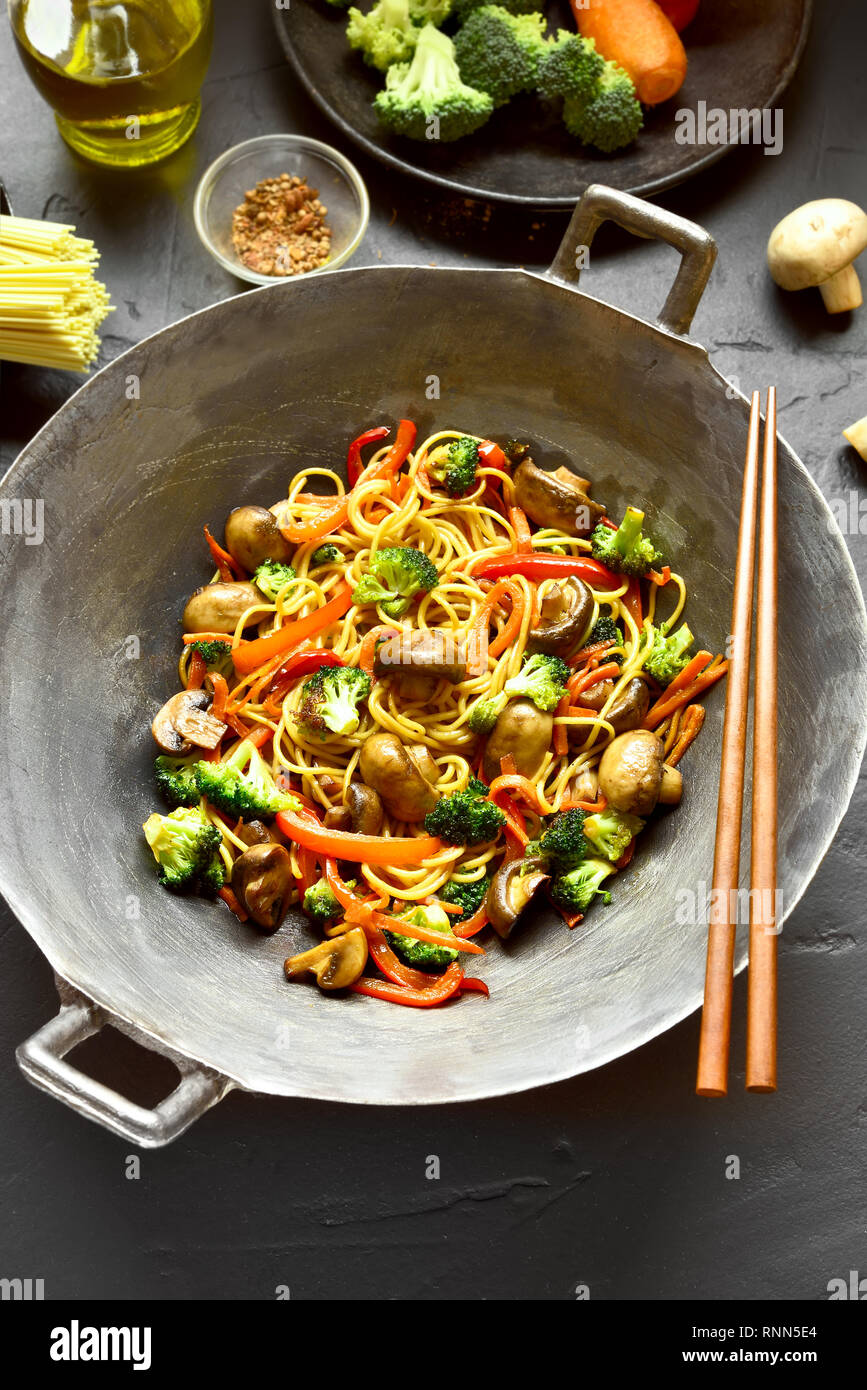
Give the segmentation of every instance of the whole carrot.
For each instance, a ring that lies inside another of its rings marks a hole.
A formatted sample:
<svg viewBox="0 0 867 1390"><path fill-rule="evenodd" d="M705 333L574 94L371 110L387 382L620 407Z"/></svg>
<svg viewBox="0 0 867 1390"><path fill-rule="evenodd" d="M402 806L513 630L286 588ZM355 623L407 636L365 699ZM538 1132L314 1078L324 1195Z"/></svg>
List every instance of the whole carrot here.
<svg viewBox="0 0 867 1390"><path fill-rule="evenodd" d="M647 105L655 105L667 100L677 92L685 79L687 64L685 49L673 25L654 0L571 0L574 17L582 36L594 40L597 50L605 59L617 62L628 74L635 86L638 99Z"/></svg>

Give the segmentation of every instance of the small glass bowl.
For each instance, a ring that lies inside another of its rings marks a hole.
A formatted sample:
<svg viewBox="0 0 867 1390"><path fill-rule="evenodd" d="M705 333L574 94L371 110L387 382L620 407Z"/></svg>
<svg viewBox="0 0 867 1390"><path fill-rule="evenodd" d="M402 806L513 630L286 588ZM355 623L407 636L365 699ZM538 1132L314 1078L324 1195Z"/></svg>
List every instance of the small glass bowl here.
<svg viewBox="0 0 867 1390"><path fill-rule="evenodd" d="M369 221L369 197L363 179L353 164L335 148L303 135L275 134L250 139L227 150L204 172L195 194L194 213L196 228L203 245L226 270L249 283L265 285L305 278L338 268L350 258L362 240ZM237 254L232 241L232 218L235 208L244 202L246 192L262 180L286 173L299 176L315 189L327 210L326 221L332 231L330 260L322 267L294 276L265 275L246 266Z"/></svg>

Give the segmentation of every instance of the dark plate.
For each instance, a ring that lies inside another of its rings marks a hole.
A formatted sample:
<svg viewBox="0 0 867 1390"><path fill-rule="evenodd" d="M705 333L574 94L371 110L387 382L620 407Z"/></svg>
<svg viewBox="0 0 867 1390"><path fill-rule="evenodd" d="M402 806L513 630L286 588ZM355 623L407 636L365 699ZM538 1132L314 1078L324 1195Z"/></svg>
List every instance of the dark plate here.
<svg viewBox="0 0 867 1390"><path fill-rule="evenodd" d="M592 153L568 137L558 118L532 96L519 98L497 112L478 134L452 144L409 142L384 133L370 104L381 81L345 41L346 14L322 0L296 0L289 9L274 9L275 23L288 60L311 96L342 132L376 158L397 169L460 194L539 207L572 207L588 184L596 181L637 194L659 193L719 159L731 145L693 145L676 143L674 116L679 109L698 109L699 100L726 111L772 108L794 74L806 41L813 0L704 0L698 15L684 34L689 60L688 78L676 98L647 114L645 127L634 146L613 157ZM551 26L573 27L569 7L563 0L544 6Z"/></svg>

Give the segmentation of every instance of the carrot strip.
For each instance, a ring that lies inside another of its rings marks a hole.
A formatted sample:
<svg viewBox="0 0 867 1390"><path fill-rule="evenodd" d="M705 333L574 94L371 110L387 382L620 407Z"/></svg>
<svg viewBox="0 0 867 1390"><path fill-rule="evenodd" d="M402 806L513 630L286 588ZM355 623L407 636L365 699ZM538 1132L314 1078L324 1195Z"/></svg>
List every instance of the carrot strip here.
<svg viewBox="0 0 867 1390"><path fill-rule="evenodd" d="M190 660L188 670L187 689L193 690L197 690L202 688L207 671L207 666L205 661L200 652L194 652Z"/></svg>
<svg viewBox="0 0 867 1390"><path fill-rule="evenodd" d="M499 580L487 595L471 627L468 640L468 649L473 652L482 653L492 619L493 613L501 598L508 596L511 600L512 610L505 627L499 635L488 647L488 656L495 657L499 655L517 638L523 620L524 606L524 596L518 585L508 580Z"/></svg>
<svg viewBox="0 0 867 1390"><path fill-rule="evenodd" d="M688 686L669 698L665 695L648 713L641 727L648 729L653 729L675 710L689 702L723 676L728 670L728 662L722 662L707 669Z"/></svg>
<svg viewBox="0 0 867 1390"><path fill-rule="evenodd" d="M323 507L321 514L311 521L300 523L288 523L280 528L283 535L292 544L319 539L342 526L348 516L350 493L341 498L330 499L328 507ZM359 484L383 477L398 470L406 460L415 439L416 427L411 421L400 420L394 444L378 462L367 465L359 477Z"/></svg>
<svg viewBox="0 0 867 1390"><path fill-rule="evenodd" d="M568 691L558 703L555 713L555 720L553 732L553 743L554 751L557 756L564 756L568 750L568 727L564 724L557 724L557 718L566 716L570 714L570 695Z"/></svg>
<svg viewBox="0 0 867 1390"><path fill-rule="evenodd" d="M367 904L358 902L345 908L345 919L355 924L371 923L383 930L389 930L430 944L447 946L463 952L475 954L484 954L484 948L454 936L450 933L433 930L417 925L408 920L380 912Z"/></svg>
<svg viewBox="0 0 867 1390"><path fill-rule="evenodd" d="M484 902L471 917L455 925L454 930L454 935L465 939L475 935L489 923Z"/></svg>
<svg viewBox="0 0 867 1390"><path fill-rule="evenodd" d="M343 616L352 604L352 591L349 585L344 585L325 604L305 617L289 623L267 636L251 641L243 642L234 651L234 663L239 674L248 674L278 655L286 655L290 650Z"/></svg>
<svg viewBox="0 0 867 1390"><path fill-rule="evenodd" d="M606 680L617 678L620 674L620 668L617 663L612 662L576 675L569 679L569 694L573 698L589 688Z"/></svg>
<svg viewBox="0 0 867 1390"><path fill-rule="evenodd" d="M377 642L388 633L393 633L397 630L387 625L378 625L370 630L363 638L359 650L358 666L372 679L376 676L374 667Z"/></svg>
<svg viewBox="0 0 867 1390"><path fill-rule="evenodd" d="M518 505L509 505L508 510L508 518L515 533L515 549L518 554L532 554L532 532L525 512Z"/></svg>
<svg viewBox="0 0 867 1390"><path fill-rule="evenodd" d="M701 650L668 685L659 699L666 699L674 693L690 684L700 673L712 659L712 655L710 651Z"/></svg>
<svg viewBox="0 0 867 1390"><path fill-rule="evenodd" d="M213 717L224 722L228 704L228 687L225 679L219 672L210 672L209 677L214 691L210 712Z"/></svg>

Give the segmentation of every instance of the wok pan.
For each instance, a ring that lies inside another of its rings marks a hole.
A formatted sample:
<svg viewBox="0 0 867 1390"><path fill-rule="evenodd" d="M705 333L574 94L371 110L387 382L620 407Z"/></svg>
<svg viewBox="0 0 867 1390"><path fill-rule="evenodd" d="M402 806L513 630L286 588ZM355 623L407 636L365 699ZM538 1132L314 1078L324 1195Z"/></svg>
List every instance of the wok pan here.
<svg viewBox="0 0 867 1390"><path fill-rule="evenodd" d="M276 500L299 466L332 464L359 429L408 414L424 433L438 425L529 438L544 463L570 460L614 513L635 498L689 580L691 625L708 648L725 648L748 409L686 335L713 262L715 245L701 228L629 196L596 186L585 193L549 272L388 267L344 271L234 297L167 328L112 362L67 403L23 452L3 481L0 500L43 499L45 543L4 534L0 682L9 704L0 732L8 802L0 826L0 887L58 974L61 1012L18 1050L29 1080L138 1145L166 1144L231 1088L376 1105L471 1100L550 1083L607 1062L673 1025L700 1004L705 957L701 894L712 865L723 691L710 695L705 730L686 760L684 804L655 825L613 899L571 934L547 912L484 961L492 995L429 1011L395 1008L358 996L338 1000L283 981L282 959L311 938L299 914L274 938L259 937L207 901L178 899L161 890L139 828L153 806L149 720L170 691L182 603L208 572L201 524L219 528L231 505ZM818 491L789 446L780 439L780 880L785 915L802 895L847 806L864 746L867 618L845 545ZM642 236L663 238L682 254L678 272L657 324L643 322L577 291L576 253L606 217ZM78 1072L63 1055L107 1022L176 1061L181 1085L159 1107L146 1111Z"/></svg>

